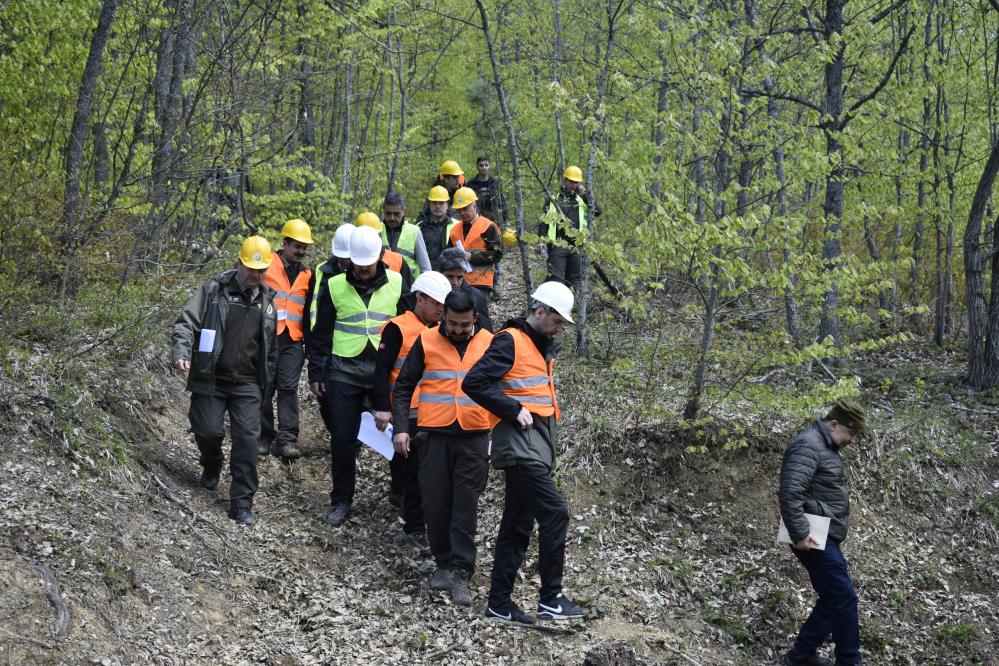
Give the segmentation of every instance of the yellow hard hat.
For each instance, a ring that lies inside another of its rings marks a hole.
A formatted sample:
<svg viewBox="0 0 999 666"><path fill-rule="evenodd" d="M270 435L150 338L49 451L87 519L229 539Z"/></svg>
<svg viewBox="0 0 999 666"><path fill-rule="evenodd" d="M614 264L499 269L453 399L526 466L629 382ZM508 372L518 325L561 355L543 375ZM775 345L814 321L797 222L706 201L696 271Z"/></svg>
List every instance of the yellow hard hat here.
<svg viewBox="0 0 999 666"><path fill-rule="evenodd" d="M502 237L503 243L508 246L516 245L517 241L517 235L515 230L511 228L508 228L503 231Z"/></svg>
<svg viewBox="0 0 999 666"><path fill-rule="evenodd" d="M446 189L442 186L438 185L431 188L428 195L427 200L437 202L450 202L450 196Z"/></svg>
<svg viewBox="0 0 999 666"><path fill-rule="evenodd" d="M476 193L472 188L466 187L460 187L454 194L453 208L457 210L465 208L470 204L477 201L478 198Z"/></svg>
<svg viewBox="0 0 999 666"><path fill-rule="evenodd" d="M357 227L369 227L380 233L383 229L383 225L378 216L374 212L366 211L359 214L356 218L354 224Z"/></svg>
<svg viewBox="0 0 999 666"><path fill-rule="evenodd" d="M440 166L440 176L459 176L464 174L464 172L456 161L452 160L447 160Z"/></svg>
<svg viewBox="0 0 999 666"><path fill-rule="evenodd" d="M239 255L239 259L241 263L249 268L259 270L267 269L271 263L272 255L272 250L270 244L265 238L258 236L252 236L244 239Z"/></svg>
<svg viewBox="0 0 999 666"><path fill-rule="evenodd" d="M577 166L571 165L567 166L563 174L566 179L576 182L583 182L583 175L581 169Z"/></svg>
<svg viewBox="0 0 999 666"><path fill-rule="evenodd" d="M296 218L286 221L282 228L281 233L282 237L289 238L307 244L313 244L310 226L304 220Z"/></svg>

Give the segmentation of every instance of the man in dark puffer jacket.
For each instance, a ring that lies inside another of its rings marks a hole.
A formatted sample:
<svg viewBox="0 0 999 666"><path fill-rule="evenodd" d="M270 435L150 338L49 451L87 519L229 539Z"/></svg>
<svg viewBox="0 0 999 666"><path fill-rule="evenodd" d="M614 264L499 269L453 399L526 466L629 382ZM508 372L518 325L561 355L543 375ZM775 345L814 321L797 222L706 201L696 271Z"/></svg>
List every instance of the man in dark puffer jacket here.
<svg viewBox="0 0 999 666"><path fill-rule="evenodd" d="M840 545L848 532L849 498L843 483L844 465L840 450L855 439L866 427L866 418L863 408L853 400L838 400L824 418L796 436L785 451L780 475L779 498L781 515L793 543L793 552L806 569L818 599L812 612L801 628L794 645L781 662L787 666L809 666L831 664L828 660L817 656L817 650L831 632L835 646L836 666L852 666L861 664L857 598ZM829 517L830 525L825 550L812 548L819 543L810 532L805 513Z"/></svg>

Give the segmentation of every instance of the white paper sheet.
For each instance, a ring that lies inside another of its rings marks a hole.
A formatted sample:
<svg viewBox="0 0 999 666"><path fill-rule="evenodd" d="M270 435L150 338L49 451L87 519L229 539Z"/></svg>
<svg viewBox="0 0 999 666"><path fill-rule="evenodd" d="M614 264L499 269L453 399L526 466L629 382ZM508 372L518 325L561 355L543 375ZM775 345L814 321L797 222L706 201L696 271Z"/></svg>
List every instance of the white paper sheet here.
<svg viewBox="0 0 999 666"><path fill-rule="evenodd" d="M393 429L390 424L384 432L379 431L376 426L373 415L369 412L362 412L361 423L358 435L359 440L373 449L387 459L391 461L394 455L394 448L392 444Z"/></svg>
<svg viewBox="0 0 999 666"><path fill-rule="evenodd" d="M804 514L809 523L809 529L812 536L818 541L819 545L812 547L821 550L825 550L831 519L828 517L805 513ZM786 526L782 518L779 525L778 537L778 541L784 543L793 543L791 539Z"/></svg>
<svg viewBox="0 0 999 666"><path fill-rule="evenodd" d="M202 329L199 340L198 351L201 352L212 352L213 350L216 331L212 329Z"/></svg>

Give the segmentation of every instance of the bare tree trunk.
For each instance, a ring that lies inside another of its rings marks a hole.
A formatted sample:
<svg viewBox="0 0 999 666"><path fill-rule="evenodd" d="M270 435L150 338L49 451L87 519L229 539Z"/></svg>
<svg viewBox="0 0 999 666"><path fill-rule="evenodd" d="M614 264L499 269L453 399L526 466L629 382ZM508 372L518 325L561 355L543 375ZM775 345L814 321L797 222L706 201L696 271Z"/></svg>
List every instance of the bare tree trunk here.
<svg viewBox="0 0 999 666"><path fill-rule="evenodd" d="M523 239L525 230L524 221L524 196L519 151L513 118L509 107L497 57L495 45L489 26L487 13L482 0L476 0L481 20L481 26L487 46L493 74L493 85L496 90L505 127L506 127L508 148L514 183L516 213L516 227L525 288L525 300L529 302L533 287L533 282L530 270L529 257L530 251Z"/></svg>
<svg viewBox="0 0 999 666"><path fill-rule="evenodd" d="M353 92L352 87L353 63L348 61L345 67L344 92L343 98L344 104L342 127L342 137L341 190L342 200L345 200L351 188L351 174L352 158L354 150L351 140L351 120L352 98ZM344 209L344 221L350 221L350 210Z"/></svg>
<svg viewBox="0 0 999 666"><path fill-rule="evenodd" d="M603 53L603 60L597 81L597 95L594 106L595 127L589 139L589 153L585 178L585 182L589 190L592 204L596 207L596 194L593 189L593 179L597 152L605 134L607 121L607 115L603 106L606 96L612 56L616 43L616 33L617 21L623 11L627 11L625 4L627 0L610 0L604 0L607 20L607 30ZM589 253L584 247L580 252L581 258L581 277L577 297L577 351L584 356L588 353L589 345L587 325L589 290L589 270L591 261ZM587 243L595 237L596 225L591 220L587 230Z"/></svg>
<svg viewBox="0 0 999 666"><path fill-rule="evenodd" d="M560 84L560 67L563 60L561 18L561 0L551 0L554 32L554 47L552 71L553 82ZM562 112L558 111L555 117L556 137L559 154L559 171L563 172L567 165L562 122Z"/></svg>
<svg viewBox="0 0 999 666"><path fill-rule="evenodd" d="M844 24L843 11L846 0L826 0L826 14L824 24L824 38L832 51L831 58L825 65L825 92L823 111L829 120L824 129L827 158L832 167L826 179L826 191L823 206L825 217L823 251L822 255L827 271L836 272L841 253L840 238L843 208L845 172L842 163L842 149L839 137L844 108L843 97L843 77L845 44L841 38ZM834 278L823 297L818 334L819 341L830 339L836 346L840 345L840 323L838 315L838 286Z"/></svg>
<svg viewBox="0 0 999 666"><path fill-rule="evenodd" d="M999 386L999 255L994 248L982 244L982 228L987 202L990 198L996 178L999 173L999 139L993 143L990 156L984 168L973 198L964 237L964 262L969 323L968 334L969 348L968 383L979 390ZM991 293L986 306L985 281L986 262L991 264ZM993 224L993 233L999 233L999 218Z"/></svg>
<svg viewBox="0 0 999 666"><path fill-rule="evenodd" d="M88 138L91 117L94 105L94 96L103 65L104 55L111 32L111 28L118 5L118 0L103 0L98 23L91 38L91 44L80 85L73 121L65 148L65 183L62 222L64 271L60 283L60 294L64 297L71 295L74 286L70 284L71 269L79 240L80 214L83 204L81 192L81 181L84 158L84 146Z"/></svg>

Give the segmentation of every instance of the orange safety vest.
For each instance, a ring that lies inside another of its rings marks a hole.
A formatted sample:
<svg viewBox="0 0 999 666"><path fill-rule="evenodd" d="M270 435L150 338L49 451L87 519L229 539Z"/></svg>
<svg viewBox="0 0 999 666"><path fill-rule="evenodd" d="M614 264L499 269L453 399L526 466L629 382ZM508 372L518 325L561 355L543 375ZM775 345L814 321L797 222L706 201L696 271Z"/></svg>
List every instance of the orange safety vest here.
<svg viewBox="0 0 999 666"><path fill-rule="evenodd" d="M417 425L421 427L446 427L457 421L463 431L482 431L491 429L489 412L469 398L461 389L461 383L468 371L482 356L491 344L493 335L482 328L473 337L467 346L464 357L460 357L452 342L442 334L438 328L424 330L420 335L424 356L424 369L420 384Z"/></svg>
<svg viewBox="0 0 999 666"><path fill-rule="evenodd" d="M294 284L290 283L281 257L277 253L273 253L270 265L264 275L264 282L275 290L274 305L278 313L277 332L278 336L287 329L292 340L299 341L304 338L302 324L308 287L311 276L311 269L303 268L296 277Z"/></svg>
<svg viewBox="0 0 999 666"><path fill-rule="evenodd" d="M390 370L389 385L389 397L391 403L394 386L409 352L416 340L427 327L413 311L407 311L385 323L395 323L400 329L402 336L402 345L393 366ZM410 407L414 409L418 406L419 386L418 384L412 396Z"/></svg>
<svg viewBox="0 0 999 666"><path fill-rule="evenodd" d="M556 420L561 419L553 379L554 360L546 361L526 332L518 328L506 328L502 330L507 332L514 341L515 359L511 369L500 379L500 388L504 394L516 400L531 413L543 417L555 416ZM494 428L500 419L490 413L491 424Z"/></svg>
<svg viewBox="0 0 999 666"><path fill-rule="evenodd" d="M381 260L389 270L391 270L397 273L401 273L404 259L401 254L391 250L385 249Z"/></svg>
<svg viewBox="0 0 999 666"><path fill-rule="evenodd" d="M473 221L467 239L464 235L464 223L460 222L451 228L449 238L450 244L456 247L458 240L462 242L463 248L467 251L488 249L483 235L490 227L496 225L490 219L480 215ZM473 286L483 286L491 288L494 283L495 265L473 266L473 270L466 277L468 283Z"/></svg>

